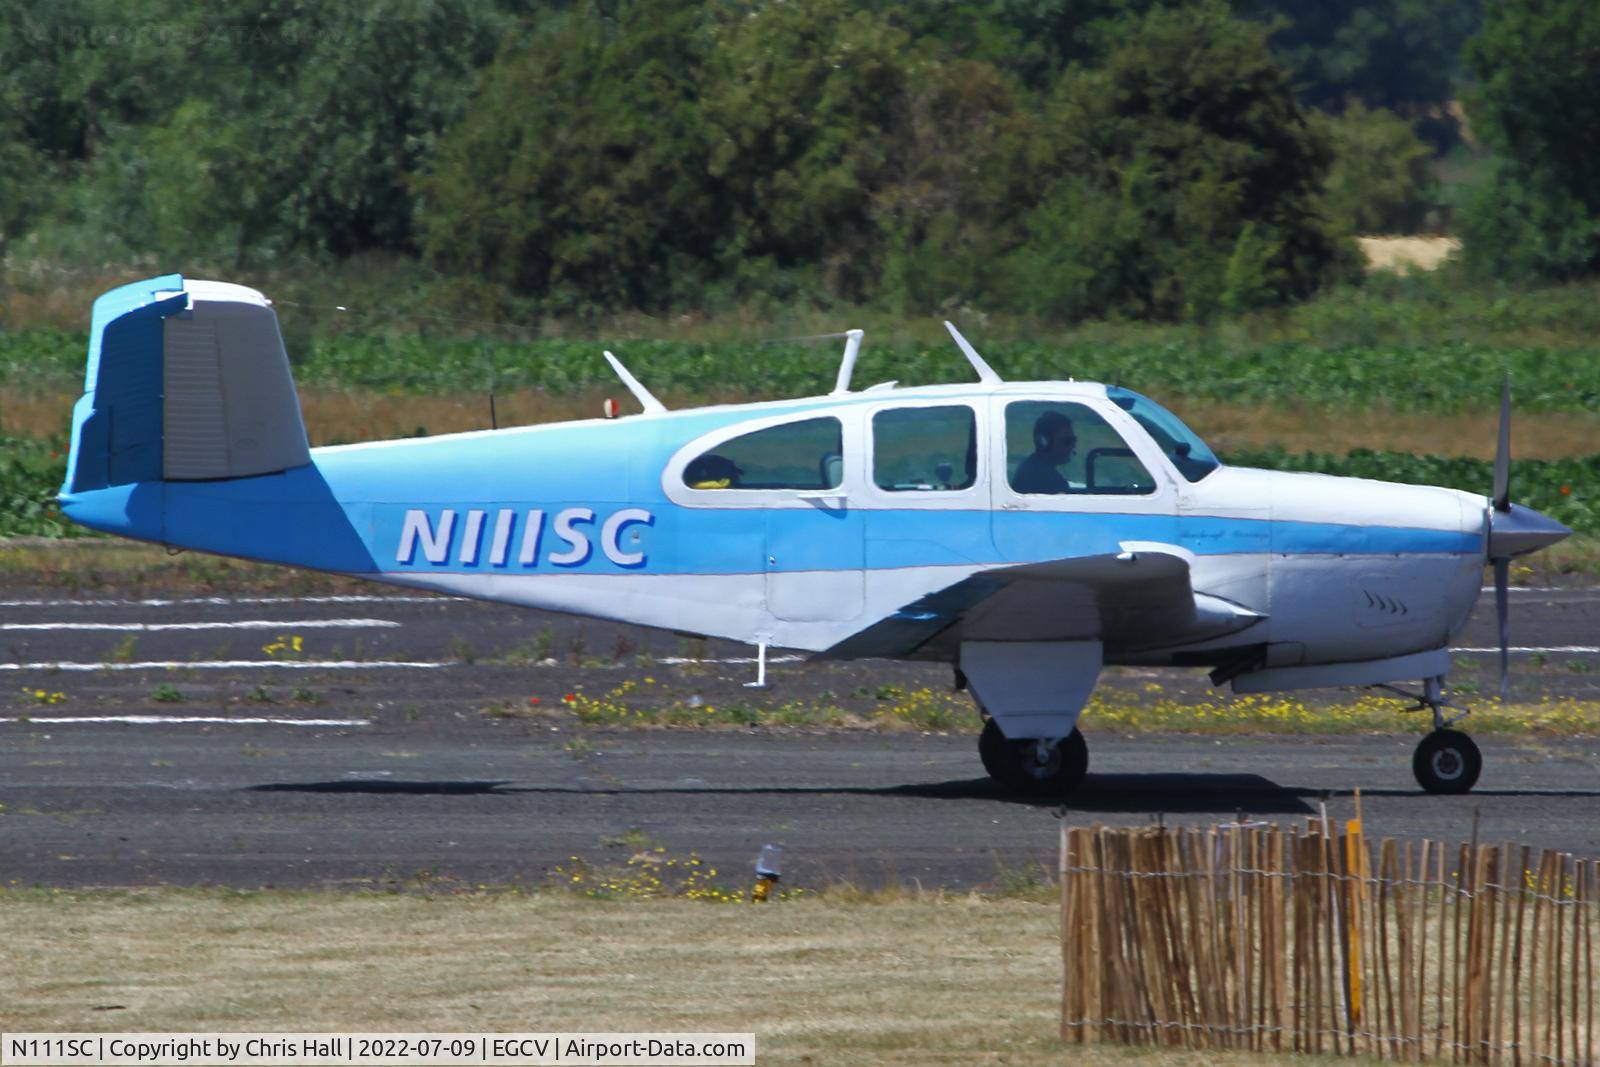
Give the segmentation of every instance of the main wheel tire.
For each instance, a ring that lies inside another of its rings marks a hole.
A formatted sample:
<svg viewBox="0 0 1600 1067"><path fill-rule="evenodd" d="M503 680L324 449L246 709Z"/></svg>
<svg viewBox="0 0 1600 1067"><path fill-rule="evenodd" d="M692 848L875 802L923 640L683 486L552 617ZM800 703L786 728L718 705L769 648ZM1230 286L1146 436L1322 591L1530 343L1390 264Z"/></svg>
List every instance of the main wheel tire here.
<svg viewBox="0 0 1600 1067"><path fill-rule="evenodd" d="M1413 772L1420 786L1427 792L1437 794L1464 794L1471 790L1478 780L1482 767L1482 758L1479 748L1471 738L1461 731L1450 729L1439 729L1425 736L1416 747L1413 759Z"/></svg>
<svg viewBox="0 0 1600 1067"><path fill-rule="evenodd" d="M1077 729L1053 748L1048 759L1039 761L1036 741L1032 739L1013 740L1005 737L994 719L990 718L985 723L978 742L980 760L991 777L1005 789L1032 796L1065 796L1080 785L1087 772L1089 757L1086 741Z"/></svg>

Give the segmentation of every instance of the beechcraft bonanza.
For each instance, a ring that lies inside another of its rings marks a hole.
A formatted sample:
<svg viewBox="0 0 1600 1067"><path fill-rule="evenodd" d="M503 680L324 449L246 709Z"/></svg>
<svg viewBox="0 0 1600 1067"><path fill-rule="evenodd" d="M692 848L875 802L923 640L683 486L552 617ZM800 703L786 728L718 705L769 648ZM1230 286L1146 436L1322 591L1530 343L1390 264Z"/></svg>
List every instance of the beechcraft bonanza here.
<svg viewBox="0 0 1600 1067"><path fill-rule="evenodd" d="M1226 466L1175 416L1132 390L1088 382L1004 382L952 326L950 331L979 378L975 384L851 387L861 333L851 330L833 392L805 399L669 411L609 353L605 354L644 410L634 416L310 449L274 309L255 289L166 275L105 292L94 304L84 394L76 405L63 512L86 527L160 544L347 574L393 584L746 642L760 649L790 648L827 658L888 658L950 662L985 718L978 751L988 773L1011 790L1062 795L1084 778L1089 753L1076 724L1104 664L1195 666L1239 692L1415 683L1417 709L1431 711L1434 729L1418 744L1412 766L1424 790L1460 794L1475 785L1482 761L1445 689L1450 643L1477 600L1485 561L1493 564L1505 685L1508 560L1565 538L1567 528L1509 500L1509 388L1503 396L1493 494Z"/></svg>

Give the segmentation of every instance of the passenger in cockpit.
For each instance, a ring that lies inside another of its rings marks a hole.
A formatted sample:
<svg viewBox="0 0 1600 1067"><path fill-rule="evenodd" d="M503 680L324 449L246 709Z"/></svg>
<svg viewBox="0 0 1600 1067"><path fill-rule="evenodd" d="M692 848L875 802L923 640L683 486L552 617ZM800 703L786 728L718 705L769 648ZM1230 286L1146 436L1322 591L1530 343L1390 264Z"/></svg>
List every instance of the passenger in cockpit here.
<svg viewBox="0 0 1600 1067"><path fill-rule="evenodd" d="M743 471L729 459L716 453L709 453L696 458L687 465L684 472L685 483L692 489L715 489L738 488Z"/></svg>
<svg viewBox="0 0 1600 1067"><path fill-rule="evenodd" d="M1078 441L1071 419L1059 411L1047 410L1036 419L1033 432L1034 452L1021 462L1011 480L1013 489L1018 493L1033 494L1055 494L1072 492L1072 487L1058 469L1072 457Z"/></svg>

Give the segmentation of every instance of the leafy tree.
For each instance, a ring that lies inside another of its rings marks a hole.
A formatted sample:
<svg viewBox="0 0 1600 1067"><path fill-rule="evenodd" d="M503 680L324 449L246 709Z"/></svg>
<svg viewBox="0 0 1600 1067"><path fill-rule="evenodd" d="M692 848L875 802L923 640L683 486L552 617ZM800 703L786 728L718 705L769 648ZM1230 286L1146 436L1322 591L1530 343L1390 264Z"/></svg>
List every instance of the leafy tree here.
<svg viewBox="0 0 1600 1067"><path fill-rule="evenodd" d="M883 267L878 284L879 297L909 312L948 308L969 302L1003 303L1009 297L994 284L993 260L1016 242L1022 215L1036 201L1042 183L1038 159L1048 153L1047 130L1025 93L994 65L970 59L947 59L921 64L912 72L899 116L885 136L889 163L884 183L873 191L870 211L876 238L882 245Z"/></svg>
<svg viewBox="0 0 1600 1067"><path fill-rule="evenodd" d="M1050 111L1056 179L1026 221L1027 240L1011 258L1013 286L1024 308L1071 318L1106 315L1207 318L1220 310L1297 300L1354 262L1354 250L1335 236L1319 213L1320 188L1329 163L1329 148L1309 122L1267 47L1267 28L1234 19L1221 2L1203 2L1125 17L1101 66L1073 70L1061 81Z"/></svg>
<svg viewBox="0 0 1600 1067"><path fill-rule="evenodd" d="M1504 277L1568 278L1600 271L1600 67L1600 9L1579 0L1530 0L1490 5L1481 33L1469 43L1465 58L1481 85L1468 104L1474 130L1500 157L1494 176L1467 210L1464 225L1464 254L1478 269Z"/></svg>
<svg viewBox="0 0 1600 1067"><path fill-rule="evenodd" d="M703 106L712 141L708 172L725 186L740 215L723 253L737 259L756 257L780 267L819 262L833 290L851 299L867 295L879 267L869 213L873 191L887 183L894 165L889 144L892 129L903 120L910 69L919 61L907 34L846 0L821 0L803 5L779 3L754 4L718 21L713 29Z"/></svg>
<svg viewBox="0 0 1600 1067"><path fill-rule="evenodd" d="M1338 231L1345 234L1414 233L1424 226L1431 206L1433 185L1429 166L1433 151L1414 134L1410 122L1384 109L1370 109L1355 101L1339 116L1319 117L1319 122L1332 148L1332 161L1326 179L1326 212Z"/></svg>
<svg viewBox="0 0 1600 1067"><path fill-rule="evenodd" d="M0 58L18 58L28 90L23 128L36 149L72 164L79 180L55 203L51 231L81 232L101 244L119 241L126 253L243 260L290 249L343 255L368 248L407 248L413 211L406 177L430 154L439 132L455 118L472 91L474 69L490 60L506 17L492 0L389 0L344 7L299 0L245 0L221 14L205 7L171 8L148 2L114 5L107 0L67 0L59 5L26 0L9 14L9 32L0 36Z"/></svg>
<svg viewBox="0 0 1600 1067"><path fill-rule="evenodd" d="M470 111L441 142L437 156L416 184L422 200L421 245L432 261L448 271L477 274L511 291L543 297L568 310L588 306L661 307L676 289L692 290L704 282L734 208L709 169L713 145L699 108L704 44L701 6L689 0L639 0L619 4L613 19L558 16L539 20L495 61Z"/></svg>
<svg viewBox="0 0 1600 1067"><path fill-rule="evenodd" d="M1238 12L1274 24L1273 51L1289 69L1305 103L1328 110L1340 110L1347 100L1358 100L1370 108L1388 108L1410 114L1450 101L1461 73L1460 48L1483 21L1483 0L1319 0L1315 4L1294 0L1234 0Z"/></svg>

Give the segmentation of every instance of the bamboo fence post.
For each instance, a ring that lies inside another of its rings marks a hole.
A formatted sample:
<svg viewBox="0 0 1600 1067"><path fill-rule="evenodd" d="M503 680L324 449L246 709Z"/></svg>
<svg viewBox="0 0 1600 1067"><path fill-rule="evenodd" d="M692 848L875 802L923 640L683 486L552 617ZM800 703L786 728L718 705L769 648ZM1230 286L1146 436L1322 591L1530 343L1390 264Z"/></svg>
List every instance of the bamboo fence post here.
<svg viewBox="0 0 1600 1067"><path fill-rule="evenodd" d="M1512 987L1510 993L1512 1009L1512 1039L1513 1063L1520 1067L1525 1040L1523 1029L1522 987L1524 931L1528 896L1528 877L1530 849L1524 845L1520 850L1517 897L1517 908L1512 966Z"/></svg>
<svg viewBox="0 0 1600 1067"><path fill-rule="evenodd" d="M1392 900L1391 889L1397 877L1398 864L1395 843L1390 837L1380 841L1377 885L1374 892L1376 946L1378 964L1379 992L1384 1008L1382 1020L1374 1019L1374 1023L1381 1023L1383 1035L1387 1038L1397 1038L1399 1033L1391 963L1391 941L1388 921ZM1403 1047L1394 1040L1380 1042L1380 1056L1387 1052L1390 1058L1398 1058L1398 1052Z"/></svg>
<svg viewBox="0 0 1600 1067"><path fill-rule="evenodd" d="M1083 944L1079 932L1075 905L1082 903L1076 891L1076 874L1074 868L1078 866L1076 850L1077 831L1063 820L1061 824L1058 874L1061 899L1061 945L1063 970L1061 1040L1066 1043L1076 1037L1081 1041L1081 1026L1074 1026L1072 1021L1084 1018L1076 1000L1081 994Z"/></svg>
<svg viewBox="0 0 1600 1067"><path fill-rule="evenodd" d="M1152 1029L1150 1044L1168 1044L1174 1032L1172 1028L1175 970L1170 966L1169 943L1159 910L1159 885L1163 868L1160 862L1159 831L1145 831L1135 838L1135 870L1142 874L1147 873L1154 877L1134 877L1134 885L1138 922L1136 933L1144 950L1142 954Z"/></svg>
<svg viewBox="0 0 1600 1067"><path fill-rule="evenodd" d="M1510 856L1513 847L1508 842L1500 847L1498 871L1493 878L1499 886L1494 895L1499 905L1499 975L1494 984L1494 1023L1491 1032L1494 1054L1490 1061L1497 1065L1506 1062L1506 1004L1507 970L1510 964L1510 921L1517 883L1510 876Z"/></svg>
<svg viewBox="0 0 1600 1067"><path fill-rule="evenodd" d="M1438 964L1439 980L1435 984L1435 1008L1436 1022L1434 1048L1434 1055L1436 1059L1442 1056L1446 1023L1444 992L1447 978L1451 974L1447 949L1451 898L1447 894L1449 886L1445 876L1445 848L1442 843L1436 851L1436 878L1440 895L1440 916L1438 940L1439 959Z"/></svg>
<svg viewBox="0 0 1600 1067"><path fill-rule="evenodd" d="M1464 1053L1465 1063L1481 1063L1484 1046L1479 1037L1486 989L1482 980L1486 961L1486 910L1491 902L1490 892L1486 887L1490 879L1487 866L1491 853L1491 848L1478 842L1475 825L1472 853L1471 882L1466 946L1465 977L1470 990L1471 1007L1463 1013L1465 1036L1463 1042L1467 1047Z"/></svg>
<svg viewBox="0 0 1600 1067"><path fill-rule="evenodd" d="M1280 1053L1283 1049L1284 1028L1288 1025L1287 997L1288 970L1288 939L1284 935L1285 924L1291 917L1285 905L1288 868L1286 861L1286 842L1281 831L1275 831L1270 838L1269 851L1273 876L1269 882L1273 951L1271 956L1273 971L1273 1048Z"/></svg>
<svg viewBox="0 0 1600 1067"><path fill-rule="evenodd" d="M1416 1025L1413 997L1414 988L1410 979L1414 963L1412 936L1412 924L1414 920L1413 853L1412 842L1406 841L1400 855L1400 883L1398 887L1396 916L1398 960L1399 1014L1400 1058L1409 1061L1416 1059L1416 1047L1413 1041Z"/></svg>
<svg viewBox="0 0 1600 1067"><path fill-rule="evenodd" d="M1584 1062L1595 1061L1595 975L1594 906L1584 910ZM1585 901L1594 901L1596 893L1600 893L1600 861L1584 865L1587 881Z"/></svg>
<svg viewBox="0 0 1600 1067"><path fill-rule="evenodd" d="M1546 936L1543 921L1547 898L1544 889L1548 882L1548 854L1542 851L1539 855L1538 873L1532 890L1533 910L1529 939L1529 1003L1528 1007L1530 1056L1535 1059L1543 1058L1548 1047L1541 1024L1540 1000L1543 972L1547 964L1547 954L1541 940Z"/></svg>
<svg viewBox="0 0 1600 1067"><path fill-rule="evenodd" d="M1479 846L1479 855L1474 876L1477 910L1477 941L1474 947L1474 1011L1470 1018L1475 1061L1489 1063L1492 1016L1492 990L1496 892L1493 886L1498 858L1498 850L1491 846Z"/></svg>
<svg viewBox="0 0 1600 1067"><path fill-rule="evenodd" d="M1135 945L1129 933L1131 921L1131 880L1128 876L1129 862L1127 836L1106 831L1111 882L1109 886L1116 909L1115 931L1119 957L1118 1001L1112 1014L1122 1032L1122 1041L1133 1044L1143 1035L1139 991L1143 978L1138 972L1138 959Z"/></svg>
<svg viewBox="0 0 1600 1067"><path fill-rule="evenodd" d="M1240 831L1235 827L1230 827L1227 836L1229 907L1232 916L1230 941L1233 977L1231 1030L1229 1047L1238 1048L1249 1031L1241 1031L1240 1026L1248 1023L1249 985L1246 967L1245 933L1247 928L1241 869L1243 865L1240 855Z"/></svg>
<svg viewBox="0 0 1600 1067"><path fill-rule="evenodd" d="M1214 1038L1218 1027L1223 1023L1225 998L1224 979L1216 937L1216 898L1213 871L1214 844L1212 835L1207 833L1191 836L1190 843L1194 858L1191 896L1198 920L1196 939L1205 962L1203 974L1206 1033Z"/></svg>
<svg viewBox="0 0 1600 1067"><path fill-rule="evenodd" d="M1427 915L1432 889L1427 874L1432 853L1432 841L1422 841L1421 852L1416 869L1416 892L1422 904L1416 928L1416 951L1418 955L1416 966L1416 1056L1420 1061L1427 1058Z"/></svg>
<svg viewBox="0 0 1600 1067"><path fill-rule="evenodd" d="M1322 838L1320 834L1308 834L1306 845L1306 874L1303 890L1306 900L1307 922L1307 938L1310 943L1311 998L1306 1007L1312 1052L1322 1053L1324 1036L1323 1010L1326 1000L1324 993L1324 952L1322 910L1322 893L1324 874Z"/></svg>
<svg viewBox="0 0 1600 1067"><path fill-rule="evenodd" d="M1462 1059L1462 1014L1465 998L1462 993L1464 983L1463 936L1463 911L1469 899L1465 894L1467 874L1470 866L1469 847L1463 844L1457 850L1454 878L1453 912L1450 933L1452 960L1450 975L1450 991L1452 995L1450 1018L1450 1041L1452 1049L1451 1061L1459 1064Z"/></svg>
<svg viewBox="0 0 1600 1067"><path fill-rule="evenodd" d="M1584 905L1582 879L1584 863L1572 856L1572 872L1570 905L1573 920L1570 926L1571 942L1567 972L1571 981L1564 1018L1569 1024L1569 1046L1575 1062L1581 1062L1579 1033L1581 1018L1581 1003L1579 990L1581 950L1581 924Z"/></svg>
<svg viewBox="0 0 1600 1067"><path fill-rule="evenodd" d="M1325 942L1326 986L1329 1002L1328 1035L1335 1054L1341 1054L1345 1051L1341 1037L1348 1021L1346 998L1340 995L1347 992L1344 979L1342 953L1344 946L1339 895L1336 888L1337 866L1336 844L1324 809L1320 849L1322 864L1319 895L1324 919Z"/></svg>
<svg viewBox="0 0 1600 1067"><path fill-rule="evenodd" d="M1095 993L1085 1032L1087 1040L1099 1040L1111 1032L1107 1021L1110 1016L1112 997L1112 983L1116 981L1116 961L1113 957L1115 950L1109 935L1111 908L1106 898L1104 865L1106 861L1102 836L1097 832L1091 831L1086 834L1088 869L1085 873L1089 901L1094 909L1092 919L1096 928L1095 943L1099 953L1100 966L1094 984Z"/></svg>
<svg viewBox="0 0 1600 1067"><path fill-rule="evenodd" d="M1182 981L1182 1021L1185 1027L1179 1036L1186 1045L1199 1030L1193 1028L1200 1023L1201 1015L1196 985L1199 978L1199 972L1193 948L1194 917L1192 911L1186 908L1186 894L1184 881L1169 879L1166 888L1166 898L1178 951L1178 966ZM1183 872L1183 852L1178 834L1168 833L1163 844L1167 867L1175 872Z"/></svg>
<svg viewBox="0 0 1600 1067"><path fill-rule="evenodd" d="M1551 967L1553 1002L1551 1014L1555 1043L1555 1058L1558 1063L1565 1063L1566 1037L1565 1014L1565 975L1563 967L1566 927L1564 909L1568 906L1565 902L1567 890L1567 854L1557 853L1555 857L1556 872L1553 888L1552 933L1553 949Z"/></svg>

